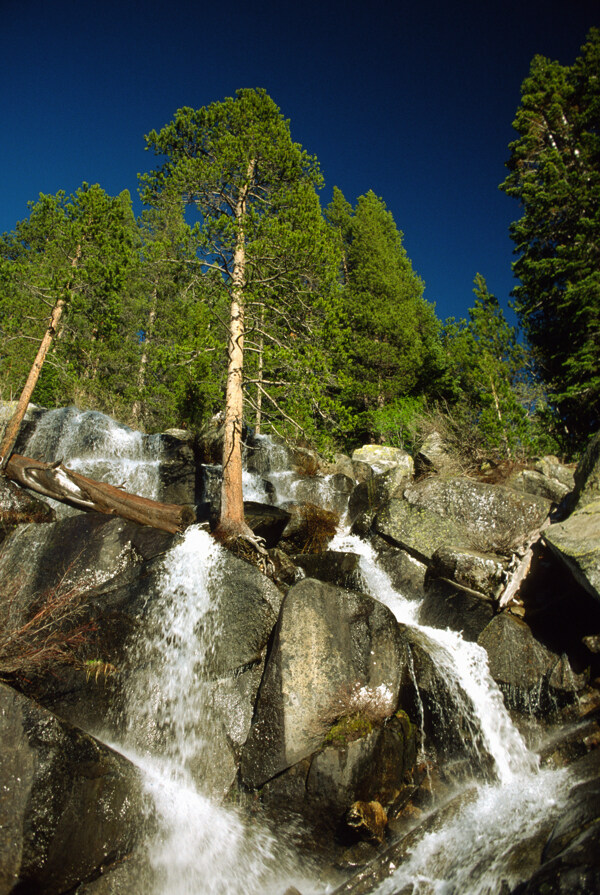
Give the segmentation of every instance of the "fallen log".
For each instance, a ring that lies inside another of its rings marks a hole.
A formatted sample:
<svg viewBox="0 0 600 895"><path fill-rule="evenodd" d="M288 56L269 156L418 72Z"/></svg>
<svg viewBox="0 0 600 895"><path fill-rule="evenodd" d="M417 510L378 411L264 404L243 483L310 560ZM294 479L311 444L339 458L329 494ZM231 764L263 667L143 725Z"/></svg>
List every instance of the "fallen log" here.
<svg viewBox="0 0 600 895"><path fill-rule="evenodd" d="M180 532L197 520L192 507L172 504L165 504L127 492L118 487L91 479L64 467L61 461L51 464L13 453L3 471L6 477L31 490L81 509L96 511L104 514L117 515L128 520L172 533Z"/></svg>

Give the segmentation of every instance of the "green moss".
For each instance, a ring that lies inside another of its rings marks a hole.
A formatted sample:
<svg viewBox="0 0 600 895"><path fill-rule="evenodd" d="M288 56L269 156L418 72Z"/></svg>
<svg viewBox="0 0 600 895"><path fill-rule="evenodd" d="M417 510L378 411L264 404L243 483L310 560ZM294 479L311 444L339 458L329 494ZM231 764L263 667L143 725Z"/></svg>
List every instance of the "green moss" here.
<svg viewBox="0 0 600 895"><path fill-rule="evenodd" d="M324 741L325 745L345 746L345 745L371 733L374 727L373 722L359 712L339 719L331 728L327 734Z"/></svg>

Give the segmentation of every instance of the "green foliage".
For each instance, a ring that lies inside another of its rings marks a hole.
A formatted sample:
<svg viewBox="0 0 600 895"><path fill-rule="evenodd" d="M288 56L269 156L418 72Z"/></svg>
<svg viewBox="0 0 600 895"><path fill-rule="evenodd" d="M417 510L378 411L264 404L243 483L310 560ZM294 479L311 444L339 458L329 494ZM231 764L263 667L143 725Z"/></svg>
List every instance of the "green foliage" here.
<svg viewBox="0 0 600 895"><path fill-rule="evenodd" d="M539 409L540 395L528 369L528 353L518 341L516 329L508 323L496 297L491 294L483 277L478 273L475 278L475 304L469 311L469 321L449 319L444 326L444 339L454 408L453 415L459 417L462 425L476 427L482 445L489 453L507 458L526 455L536 451L538 444L535 419Z"/></svg>
<svg viewBox="0 0 600 895"><path fill-rule="evenodd" d="M402 400L432 392L440 375L441 347L439 339L439 325L433 307L423 299L423 283L413 270L402 242L402 236L384 202L371 191L358 199L354 211L339 190L335 189L332 202L326 211L331 228L342 249L341 270L344 336L343 349L338 356L339 369L344 371L341 399L354 417L353 440L362 441L384 436L388 421L402 413Z"/></svg>
<svg viewBox="0 0 600 895"><path fill-rule="evenodd" d="M576 450L600 425L600 31L592 28L580 56L572 66L564 66L538 55L533 59L529 75L523 83L521 103L513 125L520 136L510 145L509 173L500 188L520 201L523 216L510 227L518 258L512 268L522 283L514 289L516 311L532 352L538 372L546 384L556 427L572 450Z"/></svg>
<svg viewBox="0 0 600 895"><path fill-rule="evenodd" d="M325 737L324 745L344 746L371 733L374 727L373 723L367 716L360 713L356 713L341 718L332 726Z"/></svg>

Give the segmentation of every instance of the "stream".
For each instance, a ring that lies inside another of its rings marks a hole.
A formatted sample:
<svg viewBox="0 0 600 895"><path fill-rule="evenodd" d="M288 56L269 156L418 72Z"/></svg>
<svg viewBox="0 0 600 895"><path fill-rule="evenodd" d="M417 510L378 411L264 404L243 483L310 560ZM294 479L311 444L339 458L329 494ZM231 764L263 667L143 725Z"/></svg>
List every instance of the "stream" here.
<svg viewBox="0 0 600 895"><path fill-rule="evenodd" d="M290 845L220 800L218 767L221 743L214 739L211 713L215 695L206 674L218 619L210 611L209 582L218 574L223 551L200 526L191 526L163 558L160 598L151 605L144 629L136 644L139 671L128 683L125 732L121 742L109 743L139 766L157 821L144 848L152 879L152 895L254 895L281 895L292 885L304 895L318 895L333 891L296 858ZM329 549L358 553L365 592L388 606L400 623L411 626L418 641L442 673L458 715L467 753L482 749L493 762L492 779L476 779L477 793L442 829L426 833L399 868L374 891L383 895L398 893L449 895L497 895L504 879L511 885L511 857L518 845L558 811L570 785L568 771L539 771L537 756L530 751L506 710L500 691L489 674L485 650L455 632L418 625L419 604L397 592L382 569L370 544L341 527ZM46 413L27 444L27 455L42 459L62 458L66 465L148 497L157 496L161 450L158 438L143 437L97 413L72 411L69 417L64 410ZM293 482L285 468L263 475L244 473L245 499L265 501L265 477L276 490L271 502L284 503L293 493Z"/></svg>

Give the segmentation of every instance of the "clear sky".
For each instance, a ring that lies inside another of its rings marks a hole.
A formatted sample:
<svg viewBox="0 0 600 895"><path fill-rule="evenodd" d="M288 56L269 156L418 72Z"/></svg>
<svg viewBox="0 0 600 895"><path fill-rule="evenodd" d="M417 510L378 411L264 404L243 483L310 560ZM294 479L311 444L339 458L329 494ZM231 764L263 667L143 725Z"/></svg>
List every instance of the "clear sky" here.
<svg viewBox="0 0 600 895"><path fill-rule="evenodd" d="M111 195L130 189L138 212L137 174L150 168L154 157L144 151L144 134L164 126L181 106L200 107L233 94L239 87L264 87L291 122L292 137L319 158L326 183L321 202L328 204L335 184L351 202L370 189L385 200L404 236L405 247L440 317L465 315L472 302L473 276L479 271L505 306L513 283L508 223L519 215L518 203L499 193L521 84L536 52L571 65L592 25L600 26L600 5L590 0L446 0L344 0L297 0L228 0L224 3L186 0L0 0L0 84L0 232L12 229L40 193L73 192L85 181L99 184Z"/></svg>

